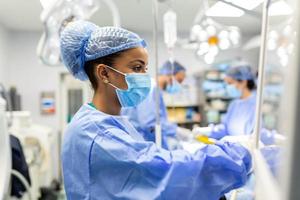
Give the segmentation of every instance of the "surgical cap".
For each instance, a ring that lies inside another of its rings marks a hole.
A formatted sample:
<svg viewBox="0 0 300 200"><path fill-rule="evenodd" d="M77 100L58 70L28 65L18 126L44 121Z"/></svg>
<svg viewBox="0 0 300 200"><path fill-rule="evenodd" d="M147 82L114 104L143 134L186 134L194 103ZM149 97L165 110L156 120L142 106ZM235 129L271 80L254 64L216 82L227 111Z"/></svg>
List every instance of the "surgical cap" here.
<svg viewBox="0 0 300 200"><path fill-rule="evenodd" d="M255 75L250 66L251 65L237 65L233 67L232 67L227 70L226 75L227 76L236 80L255 80Z"/></svg>
<svg viewBox="0 0 300 200"><path fill-rule="evenodd" d="M159 72L159 74L164 75L174 75L181 71L186 71L185 67L181 65L181 64L176 61L174 61L174 66L172 66L172 63L170 61L166 61L161 68Z"/></svg>
<svg viewBox="0 0 300 200"><path fill-rule="evenodd" d="M80 20L80 21L71 22L61 33L60 46L62 60L64 64L70 72L74 77L83 81L89 79L84 69L84 66L87 61L93 60L112 54L125 50L138 47L146 47L146 42L136 34L127 30L117 27L100 27L90 22Z"/></svg>

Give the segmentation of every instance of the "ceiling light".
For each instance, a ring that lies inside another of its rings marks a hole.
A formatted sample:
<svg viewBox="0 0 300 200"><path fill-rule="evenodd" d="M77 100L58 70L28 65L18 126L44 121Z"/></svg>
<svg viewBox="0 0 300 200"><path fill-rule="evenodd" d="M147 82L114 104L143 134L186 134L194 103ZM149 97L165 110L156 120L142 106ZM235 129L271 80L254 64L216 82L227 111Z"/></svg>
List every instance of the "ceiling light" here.
<svg viewBox="0 0 300 200"><path fill-rule="evenodd" d="M293 11L292 9L285 1L281 0L271 4L269 12L270 14L270 16L278 16L287 15L291 15Z"/></svg>
<svg viewBox="0 0 300 200"><path fill-rule="evenodd" d="M223 2L218 2L216 3L206 11L206 15L208 16L215 17L240 17L246 13L242 10L229 5Z"/></svg>

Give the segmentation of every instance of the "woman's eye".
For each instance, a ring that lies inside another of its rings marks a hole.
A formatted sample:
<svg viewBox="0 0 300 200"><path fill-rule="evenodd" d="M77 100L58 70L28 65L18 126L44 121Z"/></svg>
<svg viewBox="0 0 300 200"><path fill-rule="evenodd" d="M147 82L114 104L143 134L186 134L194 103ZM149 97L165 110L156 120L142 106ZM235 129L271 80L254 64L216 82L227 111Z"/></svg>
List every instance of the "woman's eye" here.
<svg viewBox="0 0 300 200"><path fill-rule="evenodd" d="M141 72L143 68L142 66L136 66L132 68L134 72Z"/></svg>

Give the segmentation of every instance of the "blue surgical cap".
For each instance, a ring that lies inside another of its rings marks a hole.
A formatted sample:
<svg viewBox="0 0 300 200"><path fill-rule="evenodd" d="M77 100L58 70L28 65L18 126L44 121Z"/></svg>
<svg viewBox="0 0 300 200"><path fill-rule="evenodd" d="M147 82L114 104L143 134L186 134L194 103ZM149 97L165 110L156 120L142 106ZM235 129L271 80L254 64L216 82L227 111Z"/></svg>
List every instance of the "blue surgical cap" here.
<svg viewBox="0 0 300 200"><path fill-rule="evenodd" d="M256 77L250 65L237 65L233 67L232 67L227 70L226 75L227 76L236 80L255 80L255 76Z"/></svg>
<svg viewBox="0 0 300 200"><path fill-rule="evenodd" d="M74 77L83 81L89 79L84 69L85 62L93 60L112 54L125 50L138 47L146 47L146 42L136 34L127 30L117 27L99 27L94 24L90 22L80 20L80 21L71 22L61 33L60 46L62 60L64 64L70 72Z"/></svg>
<svg viewBox="0 0 300 200"><path fill-rule="evenodd" d="M171 62L170 61L166 61L160 69L159 74L162 75L174 75L181 71L186 71L185 67L181 65L181 64L176 61L174 61L174 67L173 67Z"/></svg>

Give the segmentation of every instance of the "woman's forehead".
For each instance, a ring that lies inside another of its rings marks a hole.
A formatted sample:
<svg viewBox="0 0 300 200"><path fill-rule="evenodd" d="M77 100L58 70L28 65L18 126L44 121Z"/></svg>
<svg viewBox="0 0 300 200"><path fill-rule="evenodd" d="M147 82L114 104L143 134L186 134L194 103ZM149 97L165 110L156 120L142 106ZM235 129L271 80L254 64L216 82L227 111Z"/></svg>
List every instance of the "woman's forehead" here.
<svg viewBox="0 0 300 200"><path fill-rule="evenodd" d="M135 61L139 62L143 62L143 64L148 64L148 53L146 49L141 47L136 48L130 49L124 52L120 58L122 59L122 61L130 62Z"/></svg>

